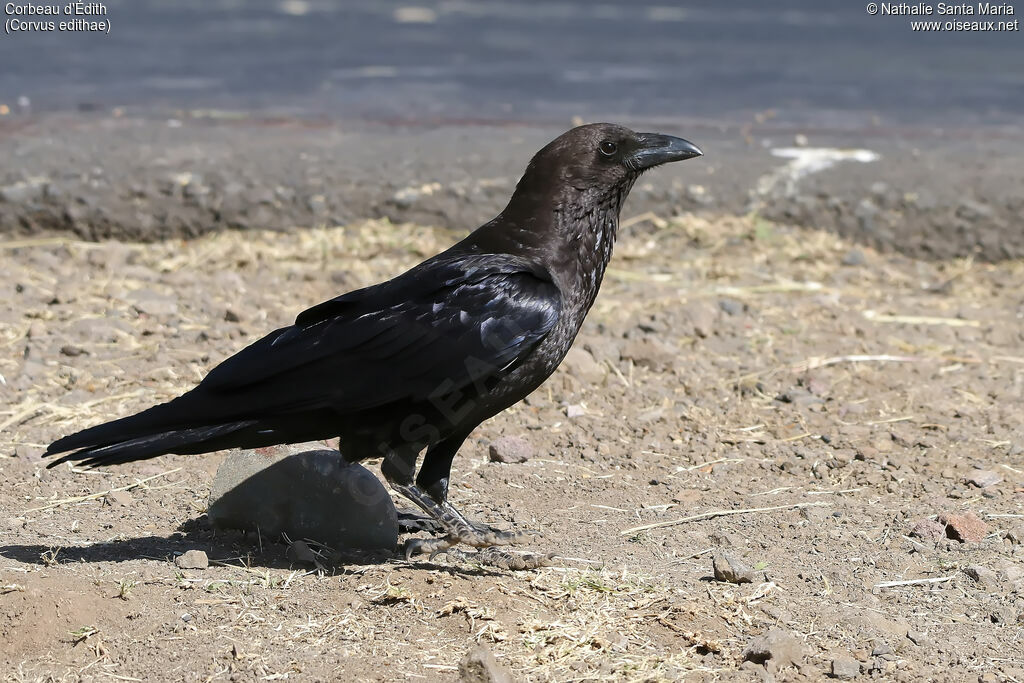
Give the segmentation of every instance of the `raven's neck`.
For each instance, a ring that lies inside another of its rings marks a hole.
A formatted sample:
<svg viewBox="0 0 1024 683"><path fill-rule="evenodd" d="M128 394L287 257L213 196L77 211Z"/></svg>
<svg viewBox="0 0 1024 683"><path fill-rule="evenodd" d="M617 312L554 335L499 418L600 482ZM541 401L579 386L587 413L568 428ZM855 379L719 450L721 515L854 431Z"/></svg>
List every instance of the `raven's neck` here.
<svg viewBox="0 0 1024 683"><path fill-rule="evenodd" d="M601 191L572 189L554 196L526 191L520 186L503 212L468 237L464 244L476 251L517 254L537 261L549 271L560 290L574 303L582 306L583 315L593 304L611 256L616 237L621 207L633 184L632 180L622 187Z"/></svg>
<svg viewBox="0 0 1024 683"><path fill-rule="evenodd" d="M621 206L631 187L626 186L601 196L580 196L580 201L567 202L555 210L548 255L549 263L557 284L563 292L572 292L572 297L578 304L581 315L585 315L595 300L611 257L617 234Z"/></svg>

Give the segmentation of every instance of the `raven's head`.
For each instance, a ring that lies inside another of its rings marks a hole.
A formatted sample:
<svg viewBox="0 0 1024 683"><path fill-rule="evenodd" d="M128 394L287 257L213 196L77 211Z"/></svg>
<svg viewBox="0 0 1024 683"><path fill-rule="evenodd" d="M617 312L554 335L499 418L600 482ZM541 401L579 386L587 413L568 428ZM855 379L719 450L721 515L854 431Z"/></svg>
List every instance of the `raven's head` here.
<svg viewBox="0 0 1024 683"><path fill-rule="evenodd" d="M649 169L663 164L702 156L701 150L685 139L657 133L638 133L619 125L604 123L577 126L555 139L535 155L521 180L533 193L542 188L550 190L563 189L570 193L579 192L592 196L627 191L639 175Z"/></svg>
<svg viewBox="0 0 1024 683"><path fill-rule="evenodd" d="M593 280L591 288L595 294L615 241L620 209L634 182L644 171L663 164L702 156L701 150L687 140L662 134L638 133L619 125L600 123L576 127L558 137L534 155L503 213L471 236L470 241L477 248L518 253L528 249L536 252L555 269L568 270Z"/></svg>

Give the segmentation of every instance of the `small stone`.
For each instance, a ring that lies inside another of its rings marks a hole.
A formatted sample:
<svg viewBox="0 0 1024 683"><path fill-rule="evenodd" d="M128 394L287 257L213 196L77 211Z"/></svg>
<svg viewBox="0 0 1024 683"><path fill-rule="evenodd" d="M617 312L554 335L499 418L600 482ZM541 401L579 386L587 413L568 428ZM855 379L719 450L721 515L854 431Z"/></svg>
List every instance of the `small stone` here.
<svg viewBox="0 0 1024 683"><path fill-rule="evenodd" d="M682 318L689 322L695 336L702 338L706 338L712 334L714 329L717 313L712 304L704 301L698 301L687 304L680 312Z"/></svg>
<svg viewBox="0 0 1024 683"><path fill-rule="evenodd" d="M721 310L728 315L734 316L743 314L747 309L747 305L744 303L734 299L724 298L718 301L718 305Z"/></svg>
<svg viewBox="0 0 1024 683"><path fill-rule="evenodd" d="M922 632L913 630L909 630L906 635L909 640L916 645L921 646L925 645L927 643L927 639L926 635Z"/></svg>
<svg viewBox="0 0 1024 683"><path fill-rule="evenodd" d="M946 538L946 526L933 519L927 518L918 521L908 535L933 542L937 542Z"/></svg>
<svg viewBox="0 0 1024 683"><path fill-rule="evenodd" d="M172 295L164 295L148 289L141 289L129 293L126 298L139 313L151 316L162 317L172 316L177 313L177 298Z"/></svg>
<svg viewBox="0 0 1024 683"><path fill-rule="evenodd" d="M782 667L797 664L802 657L802 648L799 640L782 629L771 629L766 633L752 639L742 653L742 659L760 664L770 671L775 671Z"/></svg>
<svg viewBox="0 0 1024 683"><path fill-rule="evenodd" d="M396 191L392 198L393 203L400 209L407 209L414 205L420 198L420 192L414 188L404 188Z"/></svg>
<svg viewBox="0 0 1024 683"><path fill-rule="evenodd" d="M1013 609L1006 607L1001 607L990 614L989 618L992 623L997 624L1014 624L1017 620L1017 614Z"/></svg>
<svg viewBox="0 0 1024 683"><path fill-rule="evenodd" d="M632 360L637 367L644 367L659 372L669 368L673 365L676 357L675 351L663 342L650 338L630 340L621 350L622 358Z"/></svg>
<svg viewBox="0 0 1024 683"><path fill-rule="evenodd" d="M317 557L308 544L300 540L291 543L286 552L286 557L292 564L316 565L320 564Z"/></svg>
<svg viewBox="0 0 1024 683"><path fill-rule="evenodd" d="M734 536L722 531L712 531L708 537L711 543L717 546L724 547L731 547L740 545L739 540Z"/></svg>
<svg viewBox="0 0 1024 683"><path fill-rule="evenodd" d="M523 438L512 436L504 436L496 439L489 445L489 461L508 464L516 464L525 462L531 458L534 452L532 446Z"/></svg>
<svg viewBox="0 0 1024 683"><path fill-rule="evenodd" d="M816 525L821 523L831 516L830 512L824 508L815 506L816 507L807 507L801 508L799 513L801 517L810 523Z"/></svg>
<svg viewBox="0 0 1024 683"><path fill-rule="evenodd" d="M841 259L841 265L849 267L863 266L868 262L862 250L854 248L848 251Z"/></svg>
<svg viewBox="0 0 1024 683"><path fill-rule="evenodd" d="M981 541L988 532L988 526L971 511L961 515L955 515L949 514L940 516L938 521L945 525L946 537L965 543L976 543Z"/></svg>
<svg viewBox="0 0 1024 683"><path fill-rule="evenodd" d="M850 680L860 675L861 671L860 664L857 660L846 656L833 658L831 665L831 673L832 677L842 680Z"/></svg>
<svg viewBox="0 0 1024 683"><path fill-rule="evenodd" d="M487 648L481 645L477 645L459 662L459 683L513 683L513 679L510 673L497 662L492 652Z"/></svg>
<svg viewBox="0 0 1024 683"><path fill-rule="evenodd" d="M798 386L794 386L775 397L775 400L785 403L791 403L800 406L805 406L821 404L825 403L824 399L811 393L808 389Z"/></svg>
<svg viewBox="0 0 1024 683"><path fill-rule="evenodd" d="M998 579L996 573L990 569L980 565L970 565L963 570L965 574L983 587L995 587L998 583Z"/></svg>
<svg viewBox="0 0 1024 683"><path fill-rule="evenodd" d="M566 416L571 419L572 419L584 416L586 412L585 408L581 405L577 404L571 404L566 407Z"/></svg>
<svg viewBox="0 0 1024 683"><path fill-rule="evenodd" d="M728 553L717 553L712 557L714 575L716 580L726 582L738 584L745 583L751 583L757 578L757 574L754 570L732 555Z"/></svg>
<svg viewBox="0 0 1024 683"><path fill-rule="evenodd" d="M183 622L187 623L191 621L193 617L190 613L183 613L180 618Z"/></svg>
<svg viewBox="0 0 1024 683"><path fill-rule="evenodd" d="M105 505L112 506L120 506L122 507L130 505L133 501L131 494L127 491L111 491L104 495L103 501Z"/></svg>
<svg viewBox="0 0 1024 683"><path fill-rule="evenodd" d="M60 350L61 354L70 357L76 357L83 354L87 353L86 349L73 345L63 345Z"/></svg>
<svg viewBox="0 0 1024 683"><path fill-rule="evenodd" d="M882 641L876 644L875 644L871 652L871 657L879 657L883 655L891 654L892 650L888 643L884 641Z"/></svg>
<svg viewBox="0 0 1024 683"><path fill-rule="evenodd" d="M597 361L589 351L583 348L573 347L567 354L562 363L569 374L587 384L600 384L604 380L607 373L606 367Z"/></svg>
<svg viewBox="0 0 1024 683"><path fill-rule="evenodd" d="M996 472L988 470L975 470L966 478L966 482L978 488L985 488L999 484L1003 480L1001 475Z"/></svg>
<svg viewBox="0 0 1024 683"><path fill-rule="evenodd" d="M1000 580L1010 584L1015 584L1023 580L1024 580L1024 568L1016 564L1010 564L1000 569L998 573Z"/></svg>
<svg viewBox="0 0 1024 683"><path fill-rule="evenodd" d="M1007 530L1004 535L1004 539L1015 545L1020 545L1024 544L1024 527L1018 527Z"/></svg>
<svg viewBox="0 0 1024 683"><path fill-rule="evenodd" d="M27 336L32 339L40 339L46 336L46 326L44 322L38 319L32 321L29 325L27 332Z"/></svg>
<svg viewBox="0 0 1024 683"><path fill-rule="evenodd" d="M231 309L227 309L225 312L224 319L227 322L233 323L237 323L241 321L241 318L238 313Z"/></svg>
<svg viewBox="0 0 1024 683"><path fill-rule="evenodd" d="M214 527L260 532L264 538L285 533L292 538L309 538L335 550L356 549L393 549L397 546L398 532L397 513L389 493L373 474L360 465L346 462L337 451L323 449L296 453L297 448L251 450L232 453L222 462L212 482L207 515Z"/></svg>
<svg viewBox="0 0 1024 683"><path fill-rule="evenodd" d="M174 562L176 566L182 569L189 569L200 570L207 569L209 565L208 557L205 551L192 549L174 558Z"/></svg>

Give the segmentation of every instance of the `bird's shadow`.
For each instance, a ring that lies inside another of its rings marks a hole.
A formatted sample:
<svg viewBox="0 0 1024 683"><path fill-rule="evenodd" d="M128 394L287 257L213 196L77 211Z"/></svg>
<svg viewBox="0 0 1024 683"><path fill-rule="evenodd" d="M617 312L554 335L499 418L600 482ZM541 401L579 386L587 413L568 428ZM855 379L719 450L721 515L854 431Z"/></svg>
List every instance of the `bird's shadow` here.
<svg viewBox="0 0 1024 683"><path fill-rule="evenodd" d="M71 546L32 544L0 544L0 557L31 565L47 566L76 563L128 562L143 559L171 562L186 551L197 549L206 552L212 565L221 565L269 569L311 569L313 565L293 561L288 555L288 544L285 538L262 536L256 532L216 529L211 526L206 515L183 522L175 532L165 536L143 536L95 542L85 546ZM349 566L383 565L440 571L454 575L471 576L498 575L502 573L478 566L462 567L437 563L427 559L406 560L400 550L318 550L318 561L327 573L344 573Z"/></svg>

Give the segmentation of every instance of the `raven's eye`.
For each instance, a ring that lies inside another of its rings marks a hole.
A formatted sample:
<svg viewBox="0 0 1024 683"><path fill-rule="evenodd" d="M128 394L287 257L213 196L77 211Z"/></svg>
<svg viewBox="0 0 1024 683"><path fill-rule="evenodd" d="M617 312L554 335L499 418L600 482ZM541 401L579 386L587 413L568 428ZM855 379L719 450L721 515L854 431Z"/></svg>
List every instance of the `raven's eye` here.
<svg viewBox="0 0 1024 683"><path fill-rule="evenodd" d="M600 143L599 148L600 153L607 157L613 156L617 151L617 145L613 142L609 140L605 140Z"/></svg>

